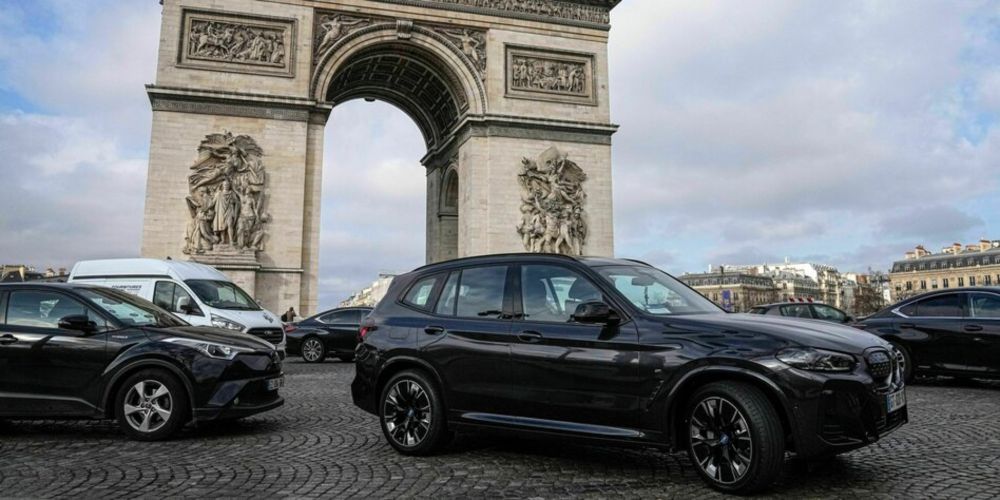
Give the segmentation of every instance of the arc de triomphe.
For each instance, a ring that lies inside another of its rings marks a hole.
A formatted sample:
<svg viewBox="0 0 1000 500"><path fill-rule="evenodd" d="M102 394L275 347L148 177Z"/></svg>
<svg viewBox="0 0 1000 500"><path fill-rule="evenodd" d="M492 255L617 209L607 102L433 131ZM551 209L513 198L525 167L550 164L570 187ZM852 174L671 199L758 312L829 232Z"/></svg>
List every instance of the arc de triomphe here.
<svg viewBox="0 0 1000 500"><path fill-rule="evenodd" d="M385 100L407 113L418 125L426 142L427 260L432 262L460 256L523 251L613 255L611 137L617 128L610 123L607 49L610 10L621 0L164 0L156 84L148 86L153 119L142 250L143 256L194 260L219 267L273 311L297 305L304 314L317 310L321 184L324 131L333 106L357 98Z"/></svg>

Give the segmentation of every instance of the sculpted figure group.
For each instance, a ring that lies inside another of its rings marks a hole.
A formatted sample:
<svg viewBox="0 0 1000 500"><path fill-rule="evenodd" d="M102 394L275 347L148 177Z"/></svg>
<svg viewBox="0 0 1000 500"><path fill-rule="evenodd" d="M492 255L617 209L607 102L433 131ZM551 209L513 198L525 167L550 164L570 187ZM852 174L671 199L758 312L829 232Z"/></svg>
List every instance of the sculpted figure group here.
<svg viewBox="0 0 1000 500"><path fill-rule="evenodd" d="M191 25L188 55L224 61L262 63L281 65L285 63L286 51L283 31L276 29L270 29L218 21L194 20Z"/></svg>
<svg viewBox="0 0 1000 500"><path fill-rule="evenodd" d="M585 80L586 65L582 63L565 62L519 56L514 56L513 61L512 75L513 81L513 87L518 89L555 91L582 95L587 92Z"/></svg>
<svg viewBox="0 0 1000 500"><path fill-rule="evenodd" d="M524 158L519 179L522 189L522 219L517 228L526 251L538 253L557 253L573 255L582 255L588 232L584 205L586 198L582 183L588 178L581 168L557 149L553 147L543 153L536 161Z"/></svg>
<svg viewBox="0 0 1000 500"><path fill-rule="evenodd" d="M200 157L197 163L191 167L192 172L189 176L190 195L186 199L191 218L188 228L184 252L188 254L201 254L217 251L255 252L263 249L265 226L271 217L263 212L266 175L262 161L263 151L251 137L243 135L237 136L228 133L208 135L199 148Z"/></svg>

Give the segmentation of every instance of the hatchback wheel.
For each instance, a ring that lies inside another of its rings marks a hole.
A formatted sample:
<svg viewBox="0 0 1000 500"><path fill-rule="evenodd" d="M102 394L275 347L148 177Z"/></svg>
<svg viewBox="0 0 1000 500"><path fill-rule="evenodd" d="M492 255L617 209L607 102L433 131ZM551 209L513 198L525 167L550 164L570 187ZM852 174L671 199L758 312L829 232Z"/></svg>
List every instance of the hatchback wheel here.
<svg viewBox="0 0 1000 500"><path fill-rule="evenodd" d="M764 394L754 386L736 382L718 382L707 385L696 392L687 409L688 453L696 468L705 481L713 487L724 492L748 494L760 491L770 486L778 477L782 469L785 449L784 434L778 414Z"/></svg>
<svg viewBox="0 0 1000 500"><path fill-rule="evenodd" d="M164 370L152 369L141 371L129 377L120 388L116 400L117 419L120 427L129 437L139 440L150 441L166 439L179 430L188 421L189 405L185 389L176 378Z"/></svg>
<svg viewBox="0 0 1000 500"><path fill-rule="evenodd" d="M309 337L303 341L301 349L301 354L304 361L308 363L319 363L324 361L326 357L326 350L324 344L319 338L313 337Z"/></svg>
<svg viewBox="0 0 1000 500"><path fill-rule="evenodd" d="M442 401L435 386L423 372L406 370L392 377L382 390L379 407L381 423L384 435L392 446L399 452L409 455L429 455L448 442L448 432L445 425L445 413Z"/></svg>

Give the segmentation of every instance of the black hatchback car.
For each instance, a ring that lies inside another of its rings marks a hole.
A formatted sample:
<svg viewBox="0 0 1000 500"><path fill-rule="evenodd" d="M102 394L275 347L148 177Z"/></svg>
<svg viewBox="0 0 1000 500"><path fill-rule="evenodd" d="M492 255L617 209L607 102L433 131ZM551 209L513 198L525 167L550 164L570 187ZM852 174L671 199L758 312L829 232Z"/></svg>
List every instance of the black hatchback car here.
<svg viewBox="0 0 1000 500"><path fill-rule="evenodd" d="M687 450L702 477L717 490L746 493L766 489L780 473L786 450L808 457L838 453L871 444L908 421L899 354L885 341L857 329L815 321L805 322L763 315L729 314L663 271L637 261L530 254L515 254L472 258L431 265L396 278L387 295L362 324L352 391L355 404L378 417L388 442L402 454L429 455L445 443L453 431L483 429Z"/></svg>
<svg viewBox="0 0 1000 500"><path fill-rule="evenodd" d="M825 304L813 302L803 302L789 301L786 302L757 306L750 309L748 313L755 314L762 314L805 319L813 319L843 324L854 322L854 319L844 311L832 306Z"/></svg>
<svg viewBox="0 0 1000 500"><path fill-rule="evenodd" d="M283 383L282 364L273 345L249 335L216 328L193 327L148 301L114 289L78 284L32 284L0 285L0 418L27 419L85 418L116 419L126 435L137 440L155 440L168 438L188 422L239 418L272 409L284 404L278 390Z"/></svg>
<svg viewBox="0 0 1000 500"><path fill-rule="evenodd" d="M934 291L911 298L889 307L859 322L856 326L881 337L892 343L904 355L907 381L915 374L943 375L965 377L1000 378L1000 287L980 287Z"/></svg>
<svg viewBox="0 0 1000 500"><path fill-rule="evenodd" d="M300 354L305 362L312 363L323 362L329 354L345 362L353 362L361 320L370 313L373 308L367 307L352 307L334 309L320 313L294 324L286 325L287 351L291 354Z"/></svg>

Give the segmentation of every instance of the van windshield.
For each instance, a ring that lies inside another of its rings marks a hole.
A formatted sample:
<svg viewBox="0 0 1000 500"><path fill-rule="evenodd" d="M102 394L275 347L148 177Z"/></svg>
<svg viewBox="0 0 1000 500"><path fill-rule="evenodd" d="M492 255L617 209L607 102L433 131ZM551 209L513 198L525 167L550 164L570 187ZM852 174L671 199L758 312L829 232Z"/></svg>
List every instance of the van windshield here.
<svg viewBox="0 0 1000 500"><path fill-rule="evenodd" d="M205 305L213 308L231 310L249 310L256 311L261 309L253 299L234 283L220 280L189 280L184 281Z"/></svg>
<svg viewBox="0 0 1000 500"><path fill-rule="evenodd" d="M78 292L106 312L114 317L125 326L148 326L164 328L183 326L188 326L188 324L165 310L146 300L136 296L110 288L77 288Z"/></svg>

